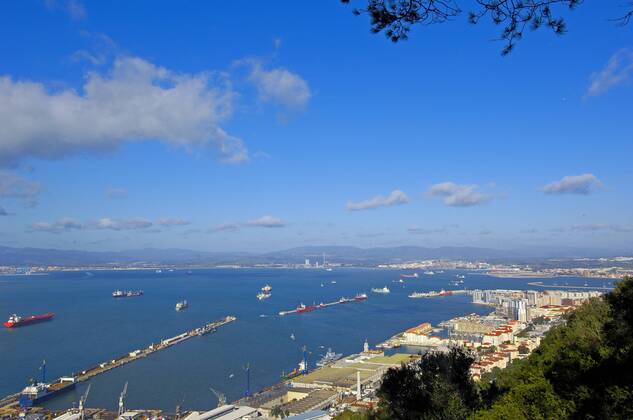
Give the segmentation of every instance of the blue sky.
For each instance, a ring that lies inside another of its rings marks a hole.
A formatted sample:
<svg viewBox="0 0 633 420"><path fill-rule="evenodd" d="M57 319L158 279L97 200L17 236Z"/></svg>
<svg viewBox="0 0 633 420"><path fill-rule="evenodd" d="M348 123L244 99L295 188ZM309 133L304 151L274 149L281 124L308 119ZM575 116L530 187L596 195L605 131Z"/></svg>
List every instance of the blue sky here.
<svg viewBox="0 0 633 420"><path fill-rule="evenodd" d="M618 27L608 20L620 11L588 2L567 16L569 32L560 38L544 30L528 34L509 57L500 57L501 43L493 41L499 29L485 23L473 27L460 18L447 24L415 28L409 40L395 45L380 35L370 35L367 17L354 17L349 8L334 0L317 5L300 2L169 2L165 1L111 2L52 0L6 2L0 15L0 239L1 245L111 250L145 247L261 251L306 245L392 246L396 245L516 247L569 246L629 251L633 241L633 171L629 162L633 153L633 25Z"/></svg>

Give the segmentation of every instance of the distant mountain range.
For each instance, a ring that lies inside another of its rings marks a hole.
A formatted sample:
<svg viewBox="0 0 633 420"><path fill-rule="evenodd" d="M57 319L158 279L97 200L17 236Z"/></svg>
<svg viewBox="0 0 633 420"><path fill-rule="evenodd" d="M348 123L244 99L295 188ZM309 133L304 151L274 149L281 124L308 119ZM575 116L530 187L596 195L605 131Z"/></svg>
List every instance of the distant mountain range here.
<svg viewBox="0 0 633 420"><path fill-rule="evenodd" d="M324 254L328 262L333 263L367 265L402 262L425 259L453 259L510 262L527 262L535 259L558 258L584 258L617 256L612 252L572 248L528 248L516 250L503 250L473 247L446 247L432 248L417 246L362 248L350 246L309 246L264 253L232 252L211 252L182 249L161 249L149 248L112 252L6 247L0 246L0 265L20 266L41 265L75 266L144 263L153 264L204 265L239 264L247 265L273 263L303 263L307 257L312 261L322 261Z"/></svg>

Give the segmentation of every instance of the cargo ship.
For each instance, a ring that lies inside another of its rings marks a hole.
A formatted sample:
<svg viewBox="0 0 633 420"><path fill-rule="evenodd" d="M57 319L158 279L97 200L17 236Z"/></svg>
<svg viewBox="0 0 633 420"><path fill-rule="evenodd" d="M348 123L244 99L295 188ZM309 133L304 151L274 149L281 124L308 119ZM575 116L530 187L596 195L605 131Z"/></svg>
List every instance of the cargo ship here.
<svg viewBox="0 0 633 420"><path fill-rule="evenodd" d="M296 311L297 313L301 313L310 312L315 310L319 308L315 305L309 305L307 306L302 303L297 307Z"/></svg>
<svg viewBox="0 0 633 420"><path fill-rule="evenodd" d="M268 298L271 297L271 293L267 293L261 292L262 293L258 293L256 296L258 300L263 300Z"/></svg>
<svg viewBox="0 0 633 420"><path fill-rule="evenodd" d="M7 321L2 324L7 328L14 328L29 325L35 323L47 321L52 319L55 314L51 312L41 315L33 315L25 317L21 317L15 314L11 315Z"/></svg>
<svg viewBox="0 0 633 420"><path fill-rule="evenodd" d="M141 296L143 295L143 291L139 290L140 291L132 291L116 290L112 293L112 297L115 298L132 297Z"/></svg>
<svg viewBox="0 0 633 420"><path fill-rule="evenodd" d="M389 288L385 286L386 287L380 288L372 288L371 291L375 293L383 294L387 294L391 292L390 291Z"/></svg>
<svg viewBox="0 0 633 420"><path fill-rule="evenodd" d="M400 277L405 278L418 278L419 276L417 272L410 274L400 274Z"/></svg>
<svg viewBox="0 0 633 420"><path fill-rule="evenodd" d="M422 292L416 292L412 293L407 297L412 298L424 298L437 297L450 296L454 294L454 292L452 291L446 291L442 289L441 291L437 292L438 291Z"/></svg>

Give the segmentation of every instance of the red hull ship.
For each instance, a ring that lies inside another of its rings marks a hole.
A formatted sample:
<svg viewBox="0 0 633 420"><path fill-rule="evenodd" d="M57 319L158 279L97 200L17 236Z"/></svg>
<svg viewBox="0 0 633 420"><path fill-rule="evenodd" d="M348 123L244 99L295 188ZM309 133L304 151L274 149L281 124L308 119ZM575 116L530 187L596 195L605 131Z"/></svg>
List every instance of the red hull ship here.
<svg viewBox="0 0 633 420"><path fill-rule="evenodd" d="M312 305L306 306L302 304L296 310L297 313L302 313L309 312L313 311L317 309L317 307L316 305Z"/></svg>
<svg viewBox="0 0 633 420"><path fill-rule="evenodd" d="M41 315L34 315L26 317L21 317L15 314L9 317L9 319L2 324L7 328L12 328L24 326L29 325L35 323L47 321L53 318L55 314L51 312Z"/></svg>

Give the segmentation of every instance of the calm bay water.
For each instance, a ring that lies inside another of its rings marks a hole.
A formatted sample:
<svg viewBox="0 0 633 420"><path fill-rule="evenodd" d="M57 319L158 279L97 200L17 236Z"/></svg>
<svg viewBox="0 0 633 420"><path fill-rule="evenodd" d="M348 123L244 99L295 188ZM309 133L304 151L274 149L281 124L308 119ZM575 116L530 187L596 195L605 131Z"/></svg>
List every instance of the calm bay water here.
<svg viewBox="0 0 633 420"><path fill-rule="evenodd" d="M373 345L409 327L424 322L437 323L455 316L471 313L489 313L489 308L471 304L468 296L425 299L408 299L410 292L451 289L448 282L463 271L450 271L432 276L420 275L420 279L407 279L404 285L397 283L400 271L361 269L309 270L253 269L194 270L190 276L183 271L157 273L150 271L56 273L44 276L0 277L0 317L8 318L11 313L26 315L52 311L57 314L53 321L14 330L1 329L0 337L0 396L21 390L30 378L38 377L41 361L46 359L48 378L54 378L78 371L228 315L236 315L238 320L209 335L195 338L93 378L88 406L114 408L124 383L129 381L127 405L131 408L157 408L173 411L180 402L184 409L207 409L215 407L218 401L208 387L224 392L230 401L241 397L246 389L245 364L251 365L251 391L277 383L282 372L292 370L302 357L302 346L307 346L311 363L319 359L328 347L345 354L359 352L366 338ZM539 289L526 284L532 281L576 285L602 286L607 281L571 278L559 279L502 279L479 274L466 274L465 288L494 288ZM301 315L277 316L278 311L292 309L302 302L306 304L335 301L342 296L352 297L359 292L369 293L368 301L337 306ZM79 399L88 383L82 383L74 390L47 403L50 408L68 408ZM144 290L144 297L112 299L111 292L119 289ZM261 302L254 296L266 282L273 286L272 298ZM189 300L190 308L179 312L174 311L175 302L183 299ZM370 288L386 286L391 289L391 295L370 294Z"/></svg>

